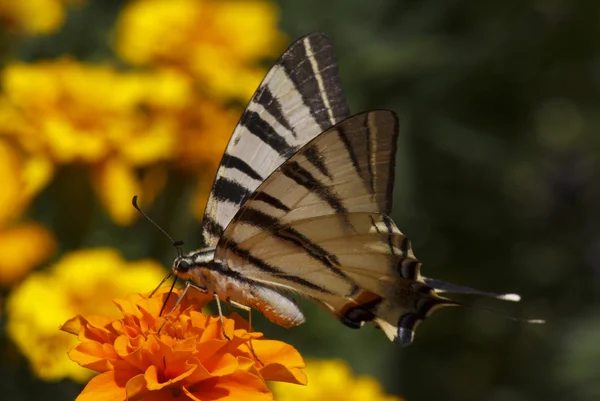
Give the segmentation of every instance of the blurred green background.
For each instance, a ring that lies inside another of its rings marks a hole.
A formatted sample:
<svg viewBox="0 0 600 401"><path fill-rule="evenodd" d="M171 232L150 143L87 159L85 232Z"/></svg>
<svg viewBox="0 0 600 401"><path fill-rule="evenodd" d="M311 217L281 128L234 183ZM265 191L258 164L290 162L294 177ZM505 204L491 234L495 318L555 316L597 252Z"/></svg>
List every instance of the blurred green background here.
<svg viewBox="0 0 600 401"><path fill-rule="evenodd" d="M343 85L353 113L384 107L400 115L401 129L396 175L394 221L410 237L426 276L497 292L515 292L523 295L521 304L506 304L493 300L466 298L477 307L490 308L518 317L547 319L546 325L532 325L511 321L475 308L442 310L419 326L414 345L400 350L370 326L353 332L308 302L302 302L309 321L296 329L281 329L255 314L257 330L296 346L305 357L344 358L357 373L376 376L388 391L411 400L600 400L600 184L600 23L600 2L580 0L436 1L430 0L316 1L280 0L280 27L291 40L312 31L326 31L336 46ZM169 267L174 253L168 241L144 220L128 227L116 227L99 208L88 207L94 195L83 191L73 204L56 204L56 195L67 180L87 180L65 167L35 201L29 215L54 227L61 252L92 246L112 246L121 250L128 260L151 256ZM101 60L111 53L105 38L125 1L97 0L70 11L65 25L58 33L19 42L18 58L29 61L70 53L82 60ZM189 175L170 175L166 189L148 211L170 233L193 248L200 229L182 200L189 198ZM82 387L66 380L56 383L41 382L29 373L26 360L0 364L0 395L14 401L40 399L72 399ZM9 349L9 340L2 334L3 349ZM5 39L2 45L7 52L12 43Z"/></svg>

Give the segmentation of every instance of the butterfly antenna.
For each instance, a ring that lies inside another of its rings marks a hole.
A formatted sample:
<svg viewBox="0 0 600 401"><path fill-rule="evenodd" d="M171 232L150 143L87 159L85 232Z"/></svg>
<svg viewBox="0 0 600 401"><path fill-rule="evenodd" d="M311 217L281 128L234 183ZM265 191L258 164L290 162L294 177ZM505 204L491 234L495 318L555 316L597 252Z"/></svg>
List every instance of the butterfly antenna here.
<svg viewBox="0 0 600 401"><path fill-rule="evenodd" d="M533 324L543 324L547 322L543 319L533 319L517 317L512 315L508 314L492 309L480 307L469 303L453 301L456 305L476 309L474 310L479 310L499 316L505 319L515 321Z"/></svg>
<svg viewBox="0 0 600 401"><path fill-rule="evenodd" d="M137 201L137 195L135 195L132 200L132 204L137 211L151 223L169 239L173 245L177 250L178 256L182 256L183 254L182 248L181 248L184 243L183 241L176 241L161 227L154 221L138 206Z"/></svg>
<svg viewBox="0 0 600 401"><path fill-rule="evenodd" d="M425 283L434 289L438 292L445 292L459 294L479 295L506 301L519 302L521 299L520 295L513 293L504 293L506 294L483 291L464 286L449 283L439 280L423 277Z"/></svg>

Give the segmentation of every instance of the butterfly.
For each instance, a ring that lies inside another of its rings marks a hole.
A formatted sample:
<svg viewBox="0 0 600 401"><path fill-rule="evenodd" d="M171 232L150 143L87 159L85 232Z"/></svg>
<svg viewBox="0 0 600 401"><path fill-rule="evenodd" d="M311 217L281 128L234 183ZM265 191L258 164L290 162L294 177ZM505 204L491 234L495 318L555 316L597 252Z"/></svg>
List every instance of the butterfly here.
<svg viewBox="0 0 600 401"><path fill-rule="evenodd" d="M321 305L347 326L356 329L369 322L380 328L391 341L403 345L412 343L416 326L436 309L463 304L440 296L441 291L490 295L500 299L518 301L517 294L492 294L427 278L421 275L421 262L415 257L409 240L390 219L395 169L396 145L399 133L399 119L393 111L377 110L351 115L341 86L335 54L330 40L324 33L313 33L299 39L291 45L269 71L250 101L232 135L219 166L202 222L203 247L188 254L180 253L173 262L172 273L187 281L186 289L195 288L214 295L222 318L219 300L247 310L256 309L273 322L285 327L300 326L306 319L291 294L299 294Z"/></svg>

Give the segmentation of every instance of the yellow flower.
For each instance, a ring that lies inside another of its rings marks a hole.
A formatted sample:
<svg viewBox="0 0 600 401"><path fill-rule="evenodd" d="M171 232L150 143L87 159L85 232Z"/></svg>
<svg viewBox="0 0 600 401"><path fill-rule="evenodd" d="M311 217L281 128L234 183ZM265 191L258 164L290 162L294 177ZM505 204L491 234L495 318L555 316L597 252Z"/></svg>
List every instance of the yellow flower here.
<svg viewBox="0 0 600 401"><path fill-rule="evenodd" d="M124 59L135 65L146 65L151 64L172 66L192 74L209 94L216 97L249 99L265 72L256 66L257 61L277 54L284 42L284 37L277 29L278 9L272 2L259 0L239 2L206 0L137 0L129 3L122 13L117 29L117 50Z"/></svg>
<svg viewBox="0 0 600 401"><path fill-rule="evenodd" d="M6 225L7 223L15 220L29 205L32 199L47 183L53 174L53 166L46 158L35 155L29 155L22 149L14 144L13 138L7 138L0 136L0 178L2 181L2 191L0 191L0 226Z"/></svg>
<svg viewBox="0 0 600 401"><path fill-rule="evenodd" d="M70 4L78 3L82 0L23 0L19 1L11 0L0 0L0 22L4 25L16 30L29 34L47 34L55 31L62 26L65 18L65 7Z"/></svg>
<svg viewBox="0 0 600 401"><path fill-rule="evenodd" d="M271 400L272 396L264 381L282 381L299 384L306 384L306 377L303 372L304 362L299 353L288 344L262 338L262 333L248 331L248 324L237 315L224 319L222 327L219 317L206 317L200 310L213 298L209 295L189 290L164 326L165 317L159 315L168 294L165 288L153 297L133 295L126 300L118 299L114 301L124 317L115 320L104 316L77 316L67 321L61 328L65 332L77 335L80 343L69 352L70 359L101 374L90 381L78 398L79 401L112 400L235 400ZM176 290L168 300L165 310L171 311L181 291Z"/></svg>
<svg viewBox="0 0 600 401"><path fill-rule="evenodd" d="M84 162L89 163L102 161L114 154L121 156L133 165L139 166L167 159L172 155L174 118L171 112L179 110L189 102L191 85L185 77L172 71L162 71L150 73L122 73L107 65L99 66L84 65L72 60L63 59L59 61L9 65L3 72L2 80L6 103L20 111L20 119L14 119L14 126L1 128L2 130L30 136L34 133L43 138L44 150L58 163Z"/></svg>
<svg viewBox="0 0 600 401"><path fill-rule="evenodd" d="M115 251L108 249L78 251L68 254L49 270L31 274L17 287L10 294L6 304L7 320L7 333L28 359L35 374L44 380L58 380L67 377L80 381L89 380L90 372L70 362L65 353L77 343L75 338L57 330L59 326L72 316L77 314L115 316L116 312L111 306L111 300L120 294L144 291L154 288L164 275L164 271L159 264L149 260L134 262L125 262Z"/></svg>
<svg viewBox="0 0 600 401"><path fill-rule="evenodd" d="M11 286L25 276L32 268L41 264L55 251L55 240L49 231L44 227L38 224L29 222L19 224L5 228L0 228L0 286Z"/></svg>
<svg viewBox="0 0 600 401"><path fill-rule="evenodd" d="M0 179L2 183L2 189L0 193L0 286L10 286L19 280L34 267L42 263L53 253L55 246L54 238L48 230L41 225L31 222L20 222L19 217L28 207L32 199L46 183L52 173L52 165L42 158L29 156L9 139L0 137Z"/></svg>
<svg viewBox="0 0 600 401"><path fill-rule="evenodd" d="M194 105L193 85L185 76L172 70L137 73L122 73L109 66L91 66L65 59L57 61L32 64L12 64L3 71L4 96L0 102L0 134L20 142L29 152L58 164L84 163L92 167L95 187L103 203L115 221L120 224L129 224L138 214L128 205L132 195L137 193L147 201L158 192L156 186L147 194L143 171L159 162L174 159L177 139L181 124L181 115Z"/></svg>
<svg viewBox="0 0 600 401"><path fill-rule="evenodd" d="M340 360L313 360L307 362L308 385L304 387L292 386L281 383L273 383L271 387L278 401L294 401L298 400L309 401L320 401L324 400L333 401L401 401L399 397L386 395L377 381L369 377L355 377L346 363Z"/></svg>

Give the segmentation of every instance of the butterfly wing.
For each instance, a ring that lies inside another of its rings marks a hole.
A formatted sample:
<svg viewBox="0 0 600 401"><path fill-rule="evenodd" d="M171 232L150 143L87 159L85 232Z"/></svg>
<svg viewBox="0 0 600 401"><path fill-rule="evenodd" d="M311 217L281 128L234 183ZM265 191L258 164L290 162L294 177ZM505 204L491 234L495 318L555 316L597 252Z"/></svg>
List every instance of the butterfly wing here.
<svg viewBox="0 0 600 401"><path fill-rule="evenodd" d="M402 235L388 216L391 208L398 123L395 113L388 111L373 111L354 116L327 130L306 145L268 177L246 201L225 231L217 247L215 257L250 279L298 292L314 299L324 305L350 327L360 327L364 322L372 321L381 327L392 340L404 343L411 341L414 326L443 301L426 285L419 281L419 263L412 252L408 239Z"/></svg>
<svg viewBox="0 0 600 401"><path fill-rule="evenodd" d="M269 175L310 140L348 116L349 112L338 75L336 59L332 44L327 36L321 33L313 33L294 42L270 70L250 101L233 133L225 151L210 194L202 223L204 246L213 248L239 208Z"/></svg>

